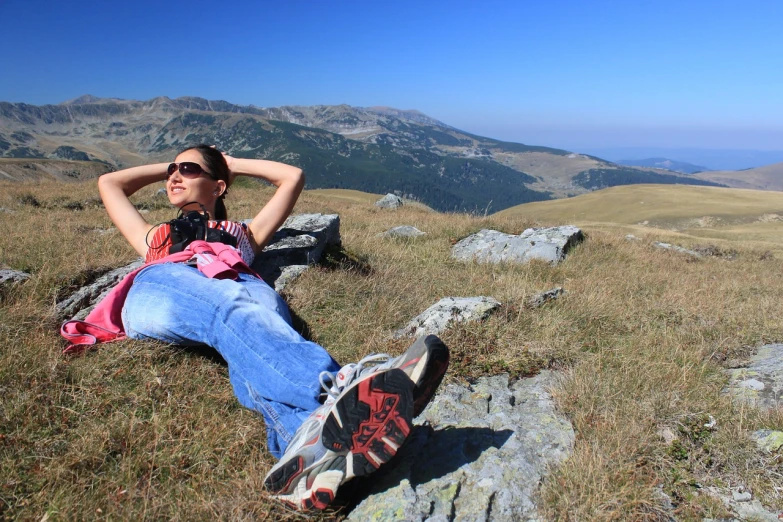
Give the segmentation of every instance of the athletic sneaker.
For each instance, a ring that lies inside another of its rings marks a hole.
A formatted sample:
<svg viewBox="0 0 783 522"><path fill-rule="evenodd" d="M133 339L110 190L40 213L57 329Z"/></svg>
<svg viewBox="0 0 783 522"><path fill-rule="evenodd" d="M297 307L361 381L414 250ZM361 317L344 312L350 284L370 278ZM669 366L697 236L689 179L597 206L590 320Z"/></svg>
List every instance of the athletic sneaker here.
<svg viewBox="0 0 783 522"><path fill-rule="evenodd" d="M325 371L320 376L321 384L327 395L325 403L311 415L297 431L282 458L271 470L264 481L264 487L282 500L302 509L324 509L332 502L339 486L354 477L370 474L394 456L409 434L413 419L426 407L442 379L448 366L449 356L447 347L434 334L416 340L403 355L393 358L386 354L369 355L357 363L344 366L335 376Z"/></svg>
<svg viewBox="0 0 783 522"><path fill-rule="evenodd" d="M393 368L375 371L363 372L363 364L371 361L363 360L340 371L327 389L321 377L322 383L328 394L327 400L298 429L283 456L264 479L264 487L278 498L300 509L325 509L333 500L339 486L354 477L372 473L394 456L411 431L413 414L413 383L403 370Z"/></svg>

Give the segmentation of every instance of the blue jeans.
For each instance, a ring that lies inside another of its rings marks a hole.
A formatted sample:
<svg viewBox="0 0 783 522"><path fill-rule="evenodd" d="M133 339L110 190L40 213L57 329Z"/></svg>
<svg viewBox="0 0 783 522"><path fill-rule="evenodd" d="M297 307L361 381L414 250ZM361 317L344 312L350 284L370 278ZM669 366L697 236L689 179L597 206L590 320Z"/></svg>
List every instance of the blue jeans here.
<svg viewBox="0 0 783 522"><path fill-rule="evenodd" d="M137 274L123 307L122 320L127 335L134 339L154 339L180 345L208 345L216 349L227 362L230 380L235 394L241 404L262 414L266 422L269 451L277 458L281 457L296 430L320 404L318 398L321 391L319 375L322 371L337 372L340 367L322 347L301 337L291 326L287 305L273 289L263 281L251 275L241 273L237 281L210 279L193 267L182 264L165 263L147 267Z"/></svg>

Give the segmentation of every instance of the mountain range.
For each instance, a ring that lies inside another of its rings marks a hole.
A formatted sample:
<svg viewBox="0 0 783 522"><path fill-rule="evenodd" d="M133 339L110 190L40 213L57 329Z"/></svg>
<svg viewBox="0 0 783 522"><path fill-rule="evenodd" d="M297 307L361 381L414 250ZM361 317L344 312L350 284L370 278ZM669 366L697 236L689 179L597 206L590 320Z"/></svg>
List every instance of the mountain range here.
<svg viewBox="0 0 783 522"><path fill-rule="evenodd" d="M417 111L380 107L325 106L260 108L192 97L173 98L159 97L144 101L99 98L87 95L56 105L37 106L21 103L0 102L0 156L29 162L38 158L105 163L107 169L129 167L153 161L168 162L184 147L200 143L211 143L235 156L272 159L300 166L307 174L307 188L345 188L377 193L393 192L420 201L440 211L496 211L527 202L572 196L609 186L639 183L674 183L715 185L719 182L648 168L622 166L596 157L553 148L500 141L467 133ZM10 179L16 177L7 169L1 173Z"/></svg>

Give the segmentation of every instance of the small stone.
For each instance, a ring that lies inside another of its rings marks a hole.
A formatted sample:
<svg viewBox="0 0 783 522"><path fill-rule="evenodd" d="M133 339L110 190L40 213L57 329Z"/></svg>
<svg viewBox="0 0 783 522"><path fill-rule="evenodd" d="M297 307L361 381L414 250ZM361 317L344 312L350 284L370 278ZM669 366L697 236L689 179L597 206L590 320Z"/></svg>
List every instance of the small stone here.
<svg viewBox="0 0 783 522"><path fill-rule="evenodd" d="M395 209L403 206L403 201L400 197L393 194L389 193L379 200L375 202L375 206L381 208L391 209Z"/></svg>
<svg viewBox="0 0 783 522"><path fill-rule="evenodd" d="M679 438L675 433L670 427L663 427L656 432L664 441L668 445L675 441L679 439Z"/></svg>
<svg viewBox="0 0 783 522"><path fill-rule="evenodd" d="M562 287L556 287L549 290L535 295L530 298L527 302L526 305L532 308L537 308L542 306L548 302L554 300L567 293Z"/></svg>
<svg viewBox="0 0 783 522"><path fill-rule="evenodd" d="M425 235L425 233L415 227L407 225L393 227L382 234L384 237L405 238L413 238Z"/></svg>
<svg viewBox="0 0 783 522"><path fill-rule="evenodd" d="M699 253L695 251L687 249L683 247L666 243L660 242L653 242L653 246L660 249L670 250L696 258L702 258L703 256Z"/></svg>
<svg viewBox="0 0 783 522"><path fill-rule="evenodd" d="M749 502L752 498L752 494L749 492L736 490L732 490L732 499L737 502Z"/></svg>
<svg viewBox="0 0 783 522"><path fill-rule="evenodd" d="M632 234L627 234L625 237L626 240L631 241L640 241L640 238L639 238Z"/></svg>
<svg viewBox="0 0 783 522"><path fill-rule="evenodd" d="M159 197L162 196L167 196L167 192L166 188L161 188L156 191L155 195Z"/></svg>

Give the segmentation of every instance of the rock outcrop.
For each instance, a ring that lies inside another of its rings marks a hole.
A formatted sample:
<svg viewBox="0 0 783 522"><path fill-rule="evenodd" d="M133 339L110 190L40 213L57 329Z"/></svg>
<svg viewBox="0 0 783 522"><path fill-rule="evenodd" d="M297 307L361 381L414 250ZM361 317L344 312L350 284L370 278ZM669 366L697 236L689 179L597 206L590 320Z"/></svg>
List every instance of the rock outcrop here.
<svg viewBox="0 0 783 522"><path fill-rule="evenodd" d="M129 264L111 271L98 278L90 284L81 288L67 298L57 303L55 307L58 317L65 319L72 319L83 320L89 313L109 292L118 282L131 272L143 264L143 260L140 258Z"/></svg>
<svg viewBox="0 0 783 522"><path fill-rule="evenodd" d="M262 252L257 255L252 266L263 278L279 292L310 265L319 261L327 246L340 244L339 215L303 214L289 217ZM124 277L142 264L142 260L138 259L132 263L109 272L55 305L58 316L64 319L83 319L108 292Z"/></svg>
<svg viewBox="0 0 783 522"><path fill-rule="evenodd" d="M20 271L8 269L0 269L0 288L3 288L7 286L11 286L29 279L30 275L28 273Z"/></svg>
<svg viewBox="0 0 783 522"><path fill-rule="evenodd" d="M403 206L403 201L400 197L393 194L389 193L379 200L375 202L375 206L381 208L391 209L395 209Z"/></svg>
<svg viewBox="0 0 783 522"><path fill-rule="evenodd" d="M783 344L768 344L760 347L755 355L751 358L747 367L729 370L730 381L725 391L740 399L758 407L770 409L783 406Z"/></svg>
<svg viewBox="0 0 783 522"><path fill-rule="evenodd" d="M764 522L779 522L781 519L779 514L766 509L759 500L753 498L752 493L741 488L724 489L713 487L706 487L706 492L719 499L729 511L733 513L734 517L727 519L721 519L721 522L739 522L743 521ZM704 518L704 522L720 522L716 520Z"/></svg>
<svg viewBox="0 0 783 522"><path fill-rule="evenodd" d="M760 347L745 368L728 369L730 381L724 390L738 400L758 408L771 409L783 407L783 344L768 344ZM766 509L758 500L753 498L752 492L736 489L730 490L708 487L709 492L721 500L727 508L735 514L739 520L776 521L783 517L783 513L777 513ZM759 451L766 456L780 452L783 448L783 432L769 429L760 429L749 435L755 441Z"/></svg>
<svg viewBox="0 0 783 522"><path fill-rule="evenodd" d="M252 266L262 278L279 292L289 283L301 274L310 265L319 261L324 251L328 246L341 244L339 215L333 214L302 214L289 217L262 252L257 255Z"/></svg>
<svg viewBox="0 0 783 522"><path fill-rule="evenodd" d="M418 337L429 334L439 334L454 323L481 320L488 316L492 311L501 306L500 302L491 297L479 296L475 297L447 297L442 299L411 320L406 326L396 331L392 335L394 339L400 339L406 337Z"/></svg>
<svg viewBox="0 0 783 522"><path fill-rule="evenodd" d="M452 257L459 260L489 263L509 262L516 263L527 263L535 258L555 265L564 259L569 249L583 240L584 236L581 230L574 226L569 225L556 227L528 229L518 236L503 233L498 231L485 229L465 238L454 245L452 249Z"/></svg>
<svg viewBox="0 0 783 522"><path fill-rule="evenodd" d="M540 483L549 466L555 465L570 454L575 434L569 422L557 413L547 389L552 384L553 374L546 371L534 377L520 380L510 385L507 375L481 378L472 386L448 385L442 388L427 408L415 421L416 426L408 440L399 452L395 463L372 475L371 489L347 517L353 521L445 521L450 520L514 522L540 519L534 499Z"/></svg>

